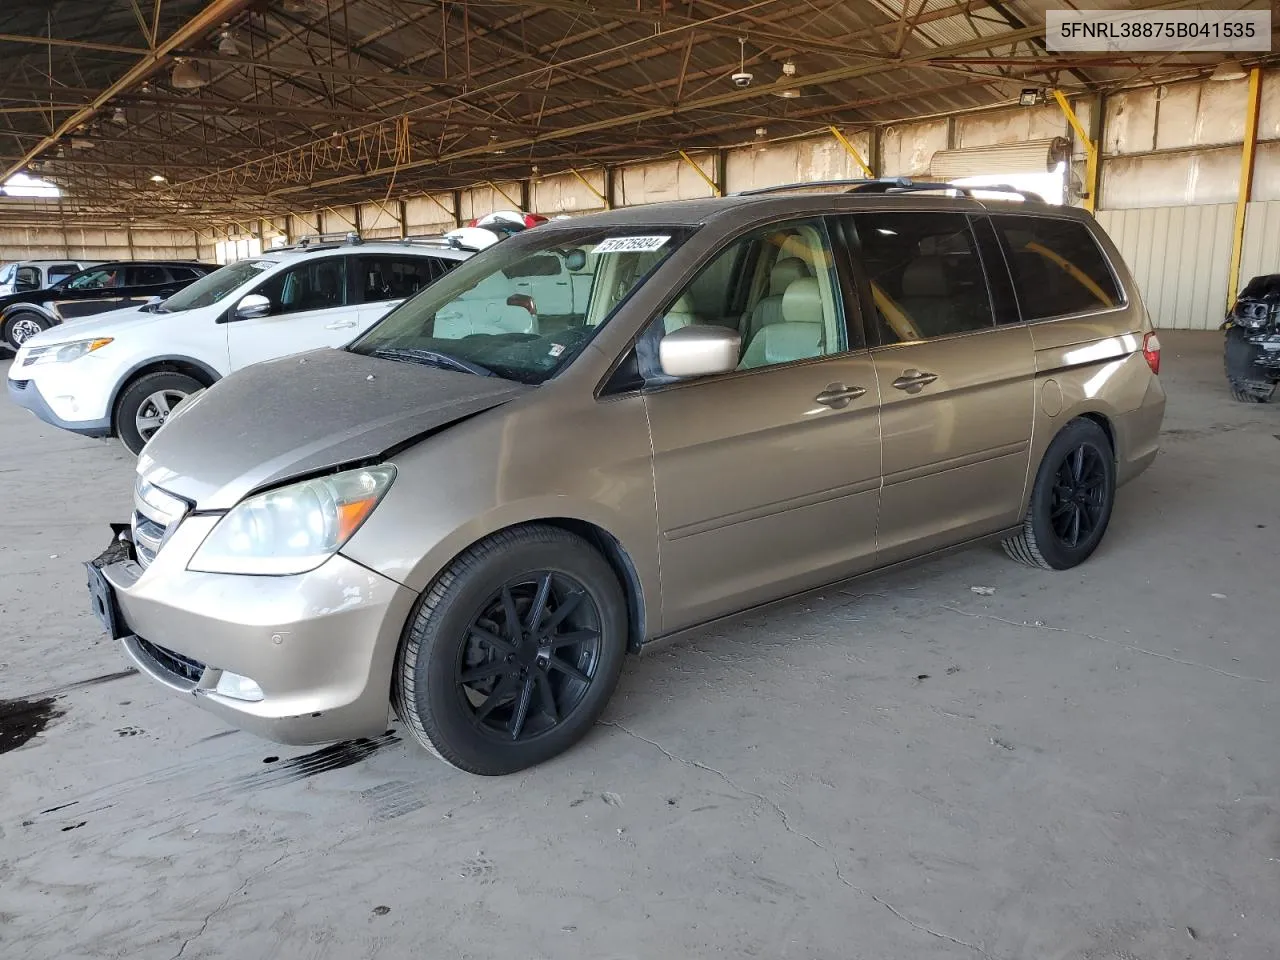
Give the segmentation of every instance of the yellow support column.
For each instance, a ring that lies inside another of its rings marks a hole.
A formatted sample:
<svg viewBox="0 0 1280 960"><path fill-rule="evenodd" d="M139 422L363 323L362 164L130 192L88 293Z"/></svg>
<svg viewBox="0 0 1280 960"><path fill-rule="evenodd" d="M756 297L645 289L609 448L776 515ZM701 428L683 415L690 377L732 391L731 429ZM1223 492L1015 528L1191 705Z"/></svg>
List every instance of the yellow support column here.
<svg viewBox="0 0 1280 960"><path fill-rule="evenodd" d="M870 167L855 147L839 129L838 127L831 125L829 129L833 136L850 155L855 161L869 179L875 179L875 175Z"/></svg>
<svg viewBox="0 0 1280 960"><path fill-rule="evenodd" d="M1232 250L1228 277L1227 310L1231 311L1234 307L1240 285L1240 274L1247 209L1251 196L1256 154L1258 121L1260 110L1261 68L1255 66L1250 71L1238 195L1234 220Z"/></svg>
<svg viewBox="0 0 1280 960"><path fill-rule="evenodd" d="M1085 209L1092 213L1096 210L1099 181L1099 159L1098 146L1089 136L1066 97L1061 91L1055 89L1053 93L1056 100L1086 152L1086 194L1084 204Z"/></svg>
<svg viewBox="0 0 1280 960"><path fill-rule="evenodd" d="M706 182L713 192L714 196L719 197L723 195L721 187L709 176L702 169L684 150L678 150L680 157L695 170L700 177Z"/></svg>
<svg viewBox="0 0 1280 960"><path fill-rule="evenodd" d="M576 178L593 194L603 203L606 209L609 207L609 199L605 194L595 188L594 185L575 168L570 168L569 172Z"/></svg>

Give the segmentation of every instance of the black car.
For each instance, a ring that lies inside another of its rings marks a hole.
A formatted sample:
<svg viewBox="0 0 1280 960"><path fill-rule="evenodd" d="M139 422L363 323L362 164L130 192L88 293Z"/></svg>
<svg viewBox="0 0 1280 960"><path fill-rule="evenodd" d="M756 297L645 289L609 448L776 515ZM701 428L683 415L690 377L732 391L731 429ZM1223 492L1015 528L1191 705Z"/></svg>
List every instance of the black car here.
<svg viewBox="0 0 1280 960"><path fill-rule="evenodd" d="M28 338L65 320L78 318L112 310L141 306L154 298L166 298L218 267L193 261L120 261L103 263L74 273L46 289L11 294L0 298L0 324L4 341L15 350Z"/></svg>

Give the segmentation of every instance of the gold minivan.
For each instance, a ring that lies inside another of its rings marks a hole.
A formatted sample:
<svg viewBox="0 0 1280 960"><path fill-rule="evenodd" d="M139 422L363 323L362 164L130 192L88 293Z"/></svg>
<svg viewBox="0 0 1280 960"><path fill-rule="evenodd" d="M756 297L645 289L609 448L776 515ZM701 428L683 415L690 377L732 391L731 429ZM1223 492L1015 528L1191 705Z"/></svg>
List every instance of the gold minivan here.
<svg viewBox="0 0 1280 960"><path fill-rule="evenodd" d="M626 209L547 224L496 243L406 302L352 343L244 368L183 405L145 448L138 463L133 520L88 571L95 610L144 673L236 725L288 744L321 742L382 733L391 708L421 745L462 770L495 776L560 754L591 728L614 690L627 651L762 604L949 549L999 539L1013 559L1059 571L1086 560L1104 536L1117 488L1153 461L1165 400L1158 378L1159 342L1115 247L1087 214L1027 198L991 201L901 181L869 181L833 193L786 190Z"/></svg>

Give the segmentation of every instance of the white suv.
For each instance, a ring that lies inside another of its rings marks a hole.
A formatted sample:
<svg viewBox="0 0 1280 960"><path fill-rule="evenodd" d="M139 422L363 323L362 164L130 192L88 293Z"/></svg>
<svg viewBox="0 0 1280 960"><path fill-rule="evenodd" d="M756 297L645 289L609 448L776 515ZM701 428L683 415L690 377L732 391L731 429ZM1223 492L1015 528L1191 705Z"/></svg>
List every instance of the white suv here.
<svg viewBox="0 0 1280 960"><path fill-rule="evenodd" d="M413 295L475 252L466 239L446 238L430 242L408 241L321 243L272 250L214 271L163 302L66 323L25 340L9 369L8 388L11 399L52 425L87 436L118 436L130 451L138 453L177 403L234 370L258 362L321 347L344 345L403 300Z"/></svg>

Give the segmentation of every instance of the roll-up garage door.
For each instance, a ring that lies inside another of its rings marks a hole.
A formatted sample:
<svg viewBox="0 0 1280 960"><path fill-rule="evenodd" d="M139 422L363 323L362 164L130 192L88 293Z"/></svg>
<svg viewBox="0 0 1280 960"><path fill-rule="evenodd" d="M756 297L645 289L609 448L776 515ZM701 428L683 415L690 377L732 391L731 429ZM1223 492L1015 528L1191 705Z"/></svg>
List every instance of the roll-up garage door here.
<svg viewBox="0 0 1280 960"><path fill-rule="evenodd" d="M974 147L936 151L931 158L929 172L931 177L941 180L952 180L965 177L1012 173L1045 173L1051 171L1069 155L1069 142L1062 137L1027 141L1022 143Z"/></svg>

